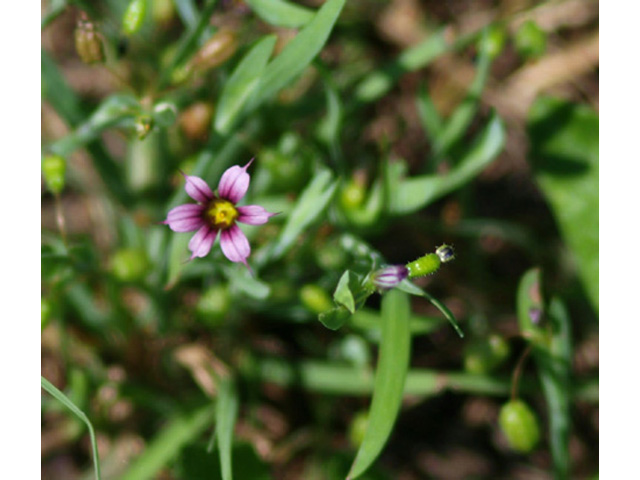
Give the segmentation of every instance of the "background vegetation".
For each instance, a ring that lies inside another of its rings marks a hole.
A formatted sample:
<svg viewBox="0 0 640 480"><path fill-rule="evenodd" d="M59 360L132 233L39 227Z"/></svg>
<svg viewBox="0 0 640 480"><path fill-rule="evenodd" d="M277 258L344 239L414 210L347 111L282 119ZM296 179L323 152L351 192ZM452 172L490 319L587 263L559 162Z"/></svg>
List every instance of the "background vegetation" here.
<svg viewBox="0 0 640 480"><path fill-rule="evenodd" d="M42 477L49 479L93 478L230 479L439 478L594 478L598 471L598 5L590 0L530 1L330 0L326 1L54 0L42 3ZM243 265L229 263L216 246L208 257L188 262L188 234L176 234L161 224L170 208L187 200L180 170L203 177L214 187L225 169L252 159L249 201L281 213L262 227L243 227L252 244L252 277ZM384 263L404 264L435 250L442 242L455 246L456 258L433 274L363 302L354 302L365 275ZM453 315L465 336L461 338L447 320Z"/></svg>

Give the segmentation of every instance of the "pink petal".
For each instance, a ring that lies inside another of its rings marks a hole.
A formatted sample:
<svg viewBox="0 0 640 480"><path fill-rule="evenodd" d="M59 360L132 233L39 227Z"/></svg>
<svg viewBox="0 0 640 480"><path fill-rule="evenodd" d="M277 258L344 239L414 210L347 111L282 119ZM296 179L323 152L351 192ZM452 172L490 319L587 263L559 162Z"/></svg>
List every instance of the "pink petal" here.
<svg viewBox="0 0 640 480"><path fill-rule="evenodd" d="M205 181L199 177L195 176L189 176L183 173L186 181L185 189L188 195L195 200L202 203L206 203L214 197L214 195L212 191Z"/></svg>
<svg viewBox="0 0 640 480"><path fill-rule="evenodd" d="M187 204L178 206L169 211L166 219L163 223L168 225L174 232L187 232L196 230L203 225L202 214L204 207L200 205L192 204Z"/></svg>
<svg viewBox="0 0 640 480"><path fill-rule="evenodd" d="M211 228L207 225L203 225L190 240L188 247L192 252L191 259L198 257L204 257L210 252L216 237L217 231Z"/></svg>
<svg viewBox="0 0 640 480"><path fill-rule="evenodd" d="M237 209L240 214L236 221L252 225L259 225L263 224L267 222L271 216L276 215L275 213L271 213L265 210L262 206L256 205L250 205L246 206L238 207Z"/></svg>
<svg viewBox="0 0 640 480"><path fill-rule="evenodd" d="M251 251L249 243L246 237L237 225L234 225L228 229L221 232L220 241L221 248L225 256L232 262L243 262L246 266L246 259L250 254Z"/></svg>
<svg viewBox="0 0 640 480"><path fill-rule="evenodd" d="M253 161L253 159L243 167L237 166L231 167L225 171L220 180L218 187L218 193L221 198L228 200L235 204L244 197L248 189L250 181L250 175L246 171Z"/></svg>

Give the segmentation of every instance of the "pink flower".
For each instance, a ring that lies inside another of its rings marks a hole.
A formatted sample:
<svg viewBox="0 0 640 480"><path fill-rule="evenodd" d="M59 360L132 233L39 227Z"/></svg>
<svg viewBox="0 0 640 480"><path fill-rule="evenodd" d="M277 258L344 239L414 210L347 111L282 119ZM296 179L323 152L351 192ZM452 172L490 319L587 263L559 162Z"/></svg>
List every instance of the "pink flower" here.
<svg viewBox="0 0 640 480"><path fill-rule="evenodd" d="M246 260L250 254L251 250L248 240L242 231L235 223L239 222L254 225L265 224L274 213L267 212L263 207L256 205L236 207L237 203L246 195L250 181L250 176L246 171L252 161L243 167L233 166L226 170L220 180L216 195L202 178L184 175L186 182L185 189L188 195L199 203L195 204L186 204L178 206L169 211L166 220L162 223L168 225L174 232L187 232L196 231L188 246L192 253L191 258L206 256L210 252L219 231L221 249L226 257L233 262L241 262L248 267Z"/></svg>

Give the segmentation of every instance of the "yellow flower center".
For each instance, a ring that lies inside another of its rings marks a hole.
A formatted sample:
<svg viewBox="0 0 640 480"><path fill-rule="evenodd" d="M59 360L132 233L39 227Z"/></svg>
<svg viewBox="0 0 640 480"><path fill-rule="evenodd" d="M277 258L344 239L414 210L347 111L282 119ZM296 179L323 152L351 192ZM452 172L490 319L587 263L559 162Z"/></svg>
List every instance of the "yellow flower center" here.
<svg viewBox="0 0 640 480"><path fill-rule="evenodd" d="M209 205L205 213L206 216L209 220L214 228L222 230L227 229L233 225L239 213L235 207L230 201L218 198L214 198Z"/></svg>

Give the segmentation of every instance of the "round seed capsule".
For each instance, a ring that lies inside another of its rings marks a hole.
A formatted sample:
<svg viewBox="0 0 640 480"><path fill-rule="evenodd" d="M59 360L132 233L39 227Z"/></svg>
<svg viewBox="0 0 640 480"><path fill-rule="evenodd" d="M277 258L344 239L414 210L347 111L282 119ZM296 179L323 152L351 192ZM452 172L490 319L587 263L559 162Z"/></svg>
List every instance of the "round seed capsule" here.
<svg viewBox="0 0 640 480"><path fill-rule="evenodd" d="M540 435L537 419L534 413L527 404L520 400L515 400L507 403L501 408L499 415L499 424L506 437L511 448L519 452L527 453L533 450L539 441Z"/></svg>

